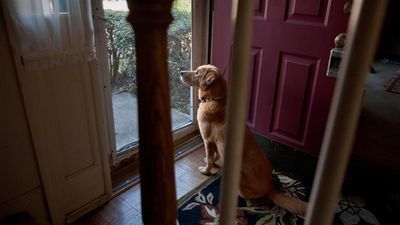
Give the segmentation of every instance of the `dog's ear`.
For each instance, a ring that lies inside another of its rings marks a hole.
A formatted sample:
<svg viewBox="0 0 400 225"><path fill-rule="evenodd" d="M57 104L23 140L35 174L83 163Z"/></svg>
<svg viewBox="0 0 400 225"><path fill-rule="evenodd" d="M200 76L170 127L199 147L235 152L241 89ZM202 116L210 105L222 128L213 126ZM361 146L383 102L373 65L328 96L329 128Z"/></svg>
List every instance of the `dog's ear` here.
<svg viewBox="0 0 400 225"><path fill-rule="evenodd" d="M219 75L220 73L220 71L218 70L219 69L213 66L209 68L208 67L208 71Z"/></svg>
<svg viewBox="0 0 400 225"><path fill-rule="evenodd" d="M206 76L205 80L205 84L208 85L209 85L215 81L217 77L214 73L213 71L212 73L210 73Z"/></svg>
<svg viewBox="0 0 400 225"><path fill-rule="evenodd" d="M216 76L215 71L208 71L206 75L204 77L200 82L200 88L204 91L206 91L207 90L209 85L211 85L217 78L217 74Z"/></svg>

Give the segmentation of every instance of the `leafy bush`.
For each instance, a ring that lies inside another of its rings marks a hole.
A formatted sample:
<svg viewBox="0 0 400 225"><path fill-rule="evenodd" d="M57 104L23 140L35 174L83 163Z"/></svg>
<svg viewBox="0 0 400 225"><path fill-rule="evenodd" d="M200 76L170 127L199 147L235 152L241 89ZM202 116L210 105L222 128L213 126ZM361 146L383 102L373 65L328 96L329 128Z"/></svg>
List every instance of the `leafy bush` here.
<svg viewBox="0 0 400 225"><path fill-rule="evenodd" d="M123 90L127 90L136 93L137 86L136 83L136 53L133 44L135 39L133 30L130 25L126 20L127 12L123 11L119 11L105 10L105 16L107 20L106 27L107 48L110 79L113 92ZM170 87L171 107L175 108L184 113L190 114L190 88L181 82L179 76L179 71L190 69L191 59L191 41L192 37L191 30L191 18L190 7L182 1L178 1L172 13L174 18L173 22L170 26L168 32L168 49L169 59L168 57Z"/></svg>
<svg viewBox="0 0 400 225"><path fill-rule="evenodd" d="M171 101L172 107L176 108L182 112L190 115L190 87L182 83L180 80L179 72L183 70L189 70L191 65L191 42L192 38L191 27L191 14L186 11L173 10L174 21L169 28L168 33L168 49L169 57L168 61L170 78L170 91Z"/></svg>
<svg viewBox="0 0 400 225"><path fill-rule="evenodd" d="M136 66L135 48L133 48L134 39L134 35L131 27L126 20L127 12L120 11L105 10L105 17L107 18L106 29L106 34L108 58L110 80L113 92L121 90L126 90L132 88L136 88L136 79L135 64Z"/></svg>

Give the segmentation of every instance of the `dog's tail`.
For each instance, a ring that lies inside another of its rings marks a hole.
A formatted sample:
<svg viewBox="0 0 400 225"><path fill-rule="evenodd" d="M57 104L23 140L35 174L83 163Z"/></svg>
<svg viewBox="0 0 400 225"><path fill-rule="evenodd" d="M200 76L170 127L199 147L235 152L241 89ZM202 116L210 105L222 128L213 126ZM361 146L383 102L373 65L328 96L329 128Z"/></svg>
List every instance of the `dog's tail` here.
<svg viewBox="0 0 400 225"><path fill-rule="evenodd" d="M296 198L289 196L288 196L281 192L276 190L274 190L269 192L266 196L273 201L276 205L293 213L304 217L306 213L307 209L308 203Z"/></svg>

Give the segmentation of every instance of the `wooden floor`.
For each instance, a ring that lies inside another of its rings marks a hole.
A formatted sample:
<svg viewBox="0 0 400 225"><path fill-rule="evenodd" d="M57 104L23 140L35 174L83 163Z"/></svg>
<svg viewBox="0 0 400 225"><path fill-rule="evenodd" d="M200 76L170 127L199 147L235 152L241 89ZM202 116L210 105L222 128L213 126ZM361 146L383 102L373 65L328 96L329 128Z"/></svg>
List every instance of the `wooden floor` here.
<svg viewBox="0 0 400 225"><path fill-rule="evenodd" d="M73 223L73 225L137 225L142 224L141 214L140 191L140 184L139 184L112 199L111 201ZM178 199L196 187L209 177L203 175L198 172L198 166L204 164L203 159L205 155L203 148L199 148L175 163L175 173L176 183L177 199Z"/></svg>

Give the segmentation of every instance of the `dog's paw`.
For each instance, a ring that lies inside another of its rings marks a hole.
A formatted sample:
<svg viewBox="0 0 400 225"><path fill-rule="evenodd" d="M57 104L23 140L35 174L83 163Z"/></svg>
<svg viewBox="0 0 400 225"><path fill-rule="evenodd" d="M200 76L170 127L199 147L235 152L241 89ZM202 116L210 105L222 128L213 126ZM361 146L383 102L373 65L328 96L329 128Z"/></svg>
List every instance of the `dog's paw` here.
<svg viewBox="0 0 400 225"><path fill-rule="evenodd" d="M203 175L212 176L213 176L218 173L219 170L218 167L212 166L213 167L209 166L208 167L206 166L199 166L198 169Z"/></svg>
<svg viewBox="0 0 400 225"><path fill-rule="evenodd" d="M211 175L210 172L210 168L207 166L199 166L198 169L201 174L206 175Z"/></svg>
<svg viewBox="0 0 400 225"><path fill-rule="evenodd" d="M203 174L208 175L210 171L209 167L205 166L199 166L198 168L199 172Z"/></svg>

